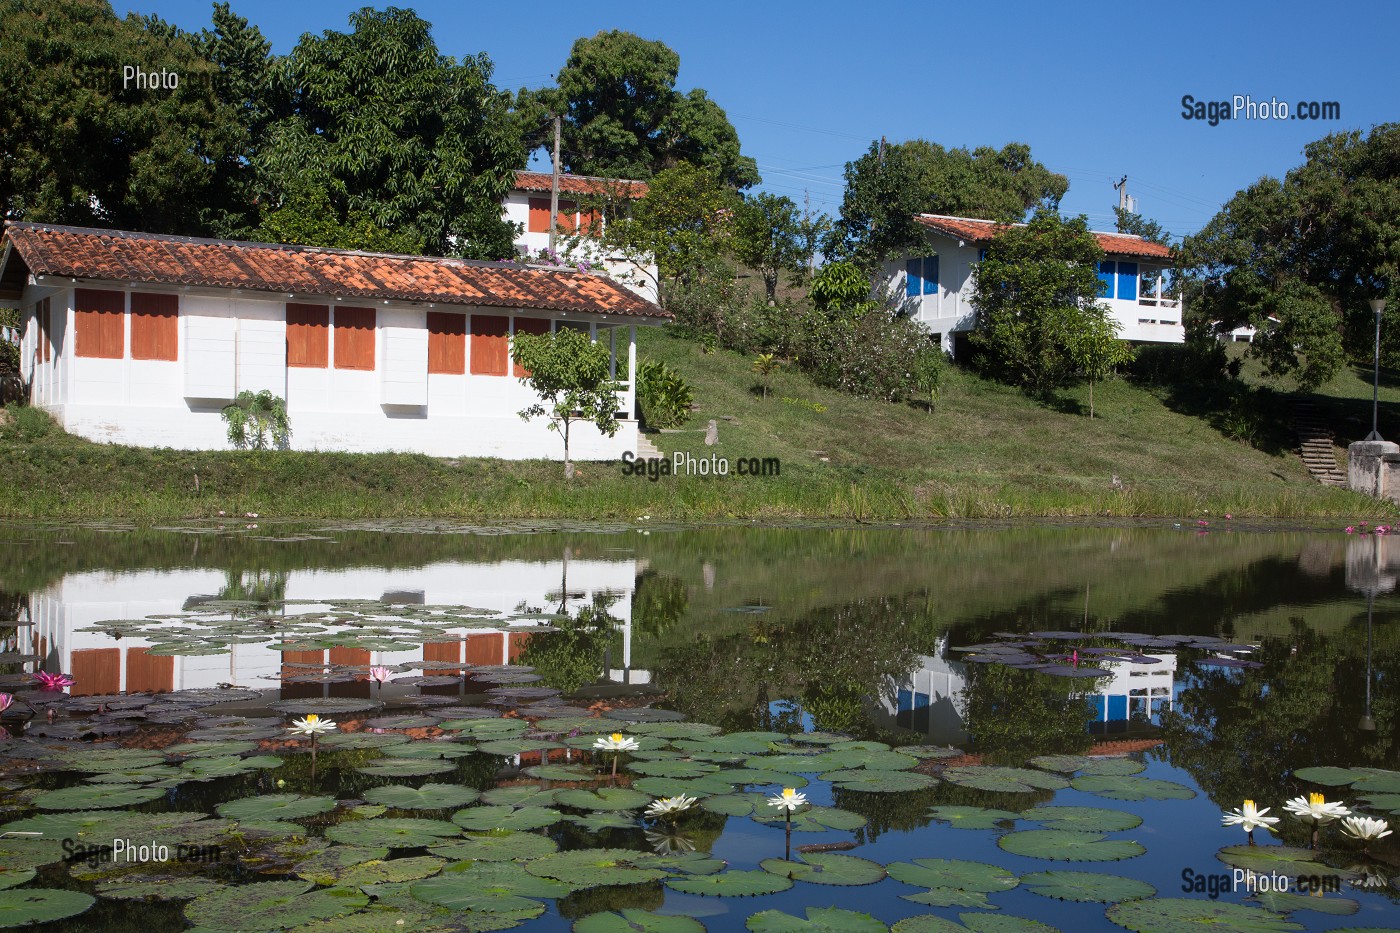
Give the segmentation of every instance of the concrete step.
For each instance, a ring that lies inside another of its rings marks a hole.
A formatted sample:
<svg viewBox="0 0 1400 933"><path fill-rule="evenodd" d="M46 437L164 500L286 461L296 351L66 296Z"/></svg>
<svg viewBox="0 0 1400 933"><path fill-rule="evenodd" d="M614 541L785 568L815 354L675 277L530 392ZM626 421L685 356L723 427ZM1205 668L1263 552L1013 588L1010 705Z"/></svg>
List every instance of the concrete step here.
<svg viewBox="0 0 1400 933"><path fill-rule="evenodd" d="M660 450L655 446L647 435L639 433L638 437L637 452L637 459L659 459L664 456Z"/></svg>

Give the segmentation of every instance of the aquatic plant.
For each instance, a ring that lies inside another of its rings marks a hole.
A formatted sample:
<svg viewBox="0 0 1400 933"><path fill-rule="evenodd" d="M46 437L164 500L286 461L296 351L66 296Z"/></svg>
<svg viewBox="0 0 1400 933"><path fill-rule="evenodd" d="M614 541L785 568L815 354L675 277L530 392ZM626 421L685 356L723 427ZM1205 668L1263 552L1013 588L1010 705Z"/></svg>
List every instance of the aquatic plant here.
<svg viewBox="0 0 1400 933"><path fill-rule="evenodd" d="M678 815L694 806L698 799L683 793L675 796L660 798L654 801L647 807L645 814L650 817L674 821Z"/></svg>
<svg viewBox="0 0 1400 933"><path fill-rule="evenodd" d="M1342 829L1343 833L1363 843L1363 853L1367 850L1369 843L1375 841L1391 834L1387 820L1365 817L1350 816L1342 819Z"/></svg>
<svg viewBox="0 0 1400 933"><path fill-rule="evenodd" d="M1284 805L1285 810L1296 818L1313 826L1311 845L1314 849L1318 846L1320 826L1349 815L1351 811L1340 802L1328 802L1321 793L1313 792L1306 797L1300 796L1287 801Z"/></svg>
<svg viewBox="0 0 1400 933"><path fill-rule="evenodd" d="M621 733L612 733L611 735L598 738L593 744L592 748L613 752L611 776L615 780L617 772L617 767L619 754L624 751L634 751L639 748L639 744L635 739L628 737Z"/></svg>
<svg viewBox="0 0 1400 933"><path fill-rule="evenodd" d="M40 671L31 675L43 690L61 690L73 686L76 682L70 675Z"/></svg>
<svg viewBox="0 0 1400 933"><path fill-rule="evenodd" d="M1254 842L1253 837L1254 830L1261 826L1270 832L1275 832L1271 825L1279 822L1280 818L1265 816L1271 808L1257 809L1255 801L1246 799L1241 809L1222 811L1222 825L1226 826L1237 825L1241 826L1247 833L1251 846Z"/></svg>

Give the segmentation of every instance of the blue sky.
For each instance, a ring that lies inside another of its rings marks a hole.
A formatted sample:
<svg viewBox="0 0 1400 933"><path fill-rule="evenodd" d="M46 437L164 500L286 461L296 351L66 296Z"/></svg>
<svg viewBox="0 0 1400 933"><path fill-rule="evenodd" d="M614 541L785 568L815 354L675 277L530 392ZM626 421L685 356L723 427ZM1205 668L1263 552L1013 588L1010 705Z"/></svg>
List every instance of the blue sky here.
<svg viewBox="0 0 1400 933"><path fill-rule="evenodd" d="M549 83L576 38L618 28L667 43L681 55L680 88L703 87L727 112L764 177L764 188L834 214L840 206L843 167L882 135L893 142L919 136L950 147L1028 142L1035 157L1071 180L1063 211L1086 214L1095 228L1112 228L1113 183L1125 173L1139 209L1178 235L1198 230L1233 193L1263 175L1279 175L1302 161L1302 146L1326 133L1400 119L1393 38L1400 33L1400 5L1376 2L1326 8L1314 3L966 3L616 2L527 4L398 0L431 22L441 52L458 56L485 51L496 64L496 83L510 89ZM288 2L284 0L232 0L234 10L259 26L282 54L304 33L348 29L348 14L364 2ZM1189 93L1199 100L1224 100L1337 101L1339 121L1200 122L1182 119L1181 98ZM209 24L210 6L188 0L112 0L117 12L155 13L192 31Z"/></svg>

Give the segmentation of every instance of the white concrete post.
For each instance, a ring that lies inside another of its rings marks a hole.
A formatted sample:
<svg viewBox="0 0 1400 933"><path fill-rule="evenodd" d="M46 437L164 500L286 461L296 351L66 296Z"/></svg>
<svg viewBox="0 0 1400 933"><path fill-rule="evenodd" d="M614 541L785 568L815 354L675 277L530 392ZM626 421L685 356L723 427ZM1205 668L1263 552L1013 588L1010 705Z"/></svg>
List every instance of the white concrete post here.
<svg viewBox="0 0 1400 933"><path fill-rule="evenodd" d="M637 370L635 337L636 333L636 326L632 324L629 328L628 347L628 374L626 398L626 411L630 419L636 419L636 390Z"/></svg>

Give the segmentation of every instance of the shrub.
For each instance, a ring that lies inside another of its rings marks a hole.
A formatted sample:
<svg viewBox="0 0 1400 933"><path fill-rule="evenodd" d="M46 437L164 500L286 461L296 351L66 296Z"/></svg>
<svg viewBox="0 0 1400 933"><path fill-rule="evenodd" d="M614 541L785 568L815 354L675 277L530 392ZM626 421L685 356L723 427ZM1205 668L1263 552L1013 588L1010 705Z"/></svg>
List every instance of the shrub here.
<svg viewBox="0 0 1400 933"><path fill-rule="evenodd" d="M637 395L643 419L650 426L656 428L670 428L677 427L689 420L693 398L691 389L681 376L663 362L641 361L638 367Z"/></svg>
<svg viewBox="0 0 1400 933"><path fill-rule="evenodd" d="M288 449L291 431L284 400L266 390L256 393L246 389L238 395L233 403L223 409L222 416L228 427L228 439L235 448L260 450L267 449L269 444L279 450Z"/></svg>

